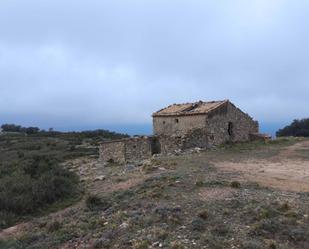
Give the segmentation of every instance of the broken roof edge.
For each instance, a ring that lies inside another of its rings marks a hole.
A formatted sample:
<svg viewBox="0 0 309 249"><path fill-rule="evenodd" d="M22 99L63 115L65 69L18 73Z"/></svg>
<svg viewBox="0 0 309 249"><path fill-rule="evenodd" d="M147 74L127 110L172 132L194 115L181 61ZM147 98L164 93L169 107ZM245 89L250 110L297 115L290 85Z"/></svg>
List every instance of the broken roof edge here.
<svg viewBox="0 0 309 249"><path fill-rule="evenodd" d="M152 117L168 117L183 116L202 115L207 114L216 109L227 103L231 103L229 99L224 99L226 100L210 101L199 101L191 103L173 104L166 107L152 114ZM164 113L159 113L170 108L174 106L181 106L190 105L192 106L197 105L201 105L203 104L218 104L210 108L206 111L196 112L190 112L186 111L190 106L187 108L183 110L178 112Z"/></svg>

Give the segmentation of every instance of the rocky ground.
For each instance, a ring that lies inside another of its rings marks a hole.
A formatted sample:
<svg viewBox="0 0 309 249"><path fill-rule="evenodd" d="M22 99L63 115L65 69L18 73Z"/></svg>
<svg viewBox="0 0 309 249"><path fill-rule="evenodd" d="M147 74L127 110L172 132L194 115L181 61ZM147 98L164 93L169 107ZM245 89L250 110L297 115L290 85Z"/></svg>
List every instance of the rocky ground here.
<svg viewBox="0 0 309 249"><path fill-rule="evenodd" d="M139 164L117 165L103 165L94 157L85 157L68 161L63 165L80 174L85 193L83 200L70 207L58 212L23 223L0 232L0 248L121 248L125 249L168 248L178 249L185 248L240 248L245 249L274 248L286 248L305 249L309 247L309 140L282 139L265 144L259 143L250 143L226 146L210 151L195 150L190 153L179 153L173 156L154 158Z"/></svg>

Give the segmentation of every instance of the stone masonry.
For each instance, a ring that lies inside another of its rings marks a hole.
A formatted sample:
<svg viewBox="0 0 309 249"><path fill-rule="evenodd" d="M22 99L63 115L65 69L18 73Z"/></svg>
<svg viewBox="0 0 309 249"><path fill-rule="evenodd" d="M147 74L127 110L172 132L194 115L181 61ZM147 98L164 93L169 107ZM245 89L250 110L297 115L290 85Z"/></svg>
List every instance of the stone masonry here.
<svg viewBox="0 0 309 249"><path fill-rule="evenodd" d="M120 163L131 162L146 159L152 157L152 137L142 136L140 137L127 138L119 140L103 142L100 147L100 160L107 162L113 162Z"/></svg>

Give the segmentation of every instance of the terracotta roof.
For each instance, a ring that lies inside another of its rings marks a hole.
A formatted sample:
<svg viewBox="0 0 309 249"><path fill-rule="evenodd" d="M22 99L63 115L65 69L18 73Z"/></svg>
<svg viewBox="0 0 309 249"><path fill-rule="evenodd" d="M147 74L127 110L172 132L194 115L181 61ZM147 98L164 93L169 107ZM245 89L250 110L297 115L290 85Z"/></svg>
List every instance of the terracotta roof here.
<svg viewBox="0 0 309 249"><path fill-rule="evenodd" d="M206 114L213 110L218 108L222 106L224 104L228 102L228 100L225 100L221 101L213 101L207 102L199 101L194 103L174 104L162 109L157 112L153 113L152 117L167 116L180 116L191 115Z"/></svg>

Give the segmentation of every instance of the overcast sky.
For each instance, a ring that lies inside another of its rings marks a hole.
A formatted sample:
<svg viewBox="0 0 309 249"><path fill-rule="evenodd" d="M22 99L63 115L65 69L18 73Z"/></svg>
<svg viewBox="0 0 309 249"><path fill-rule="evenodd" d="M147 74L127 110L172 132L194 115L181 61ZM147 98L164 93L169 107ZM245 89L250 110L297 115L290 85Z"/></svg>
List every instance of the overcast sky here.
<svg viewBox="0 0 309 249"><path fill-rule="evenodd" d="M211 0L108 0L0 0L0 123L12 122L27 125L68 129L107 128L126 131L126 127L140 127L151 123L151 113L169 104L203 100L214 100L229 99L263 124L280 124L289 123L293 118L309 117L309 0Z"/></svg>

